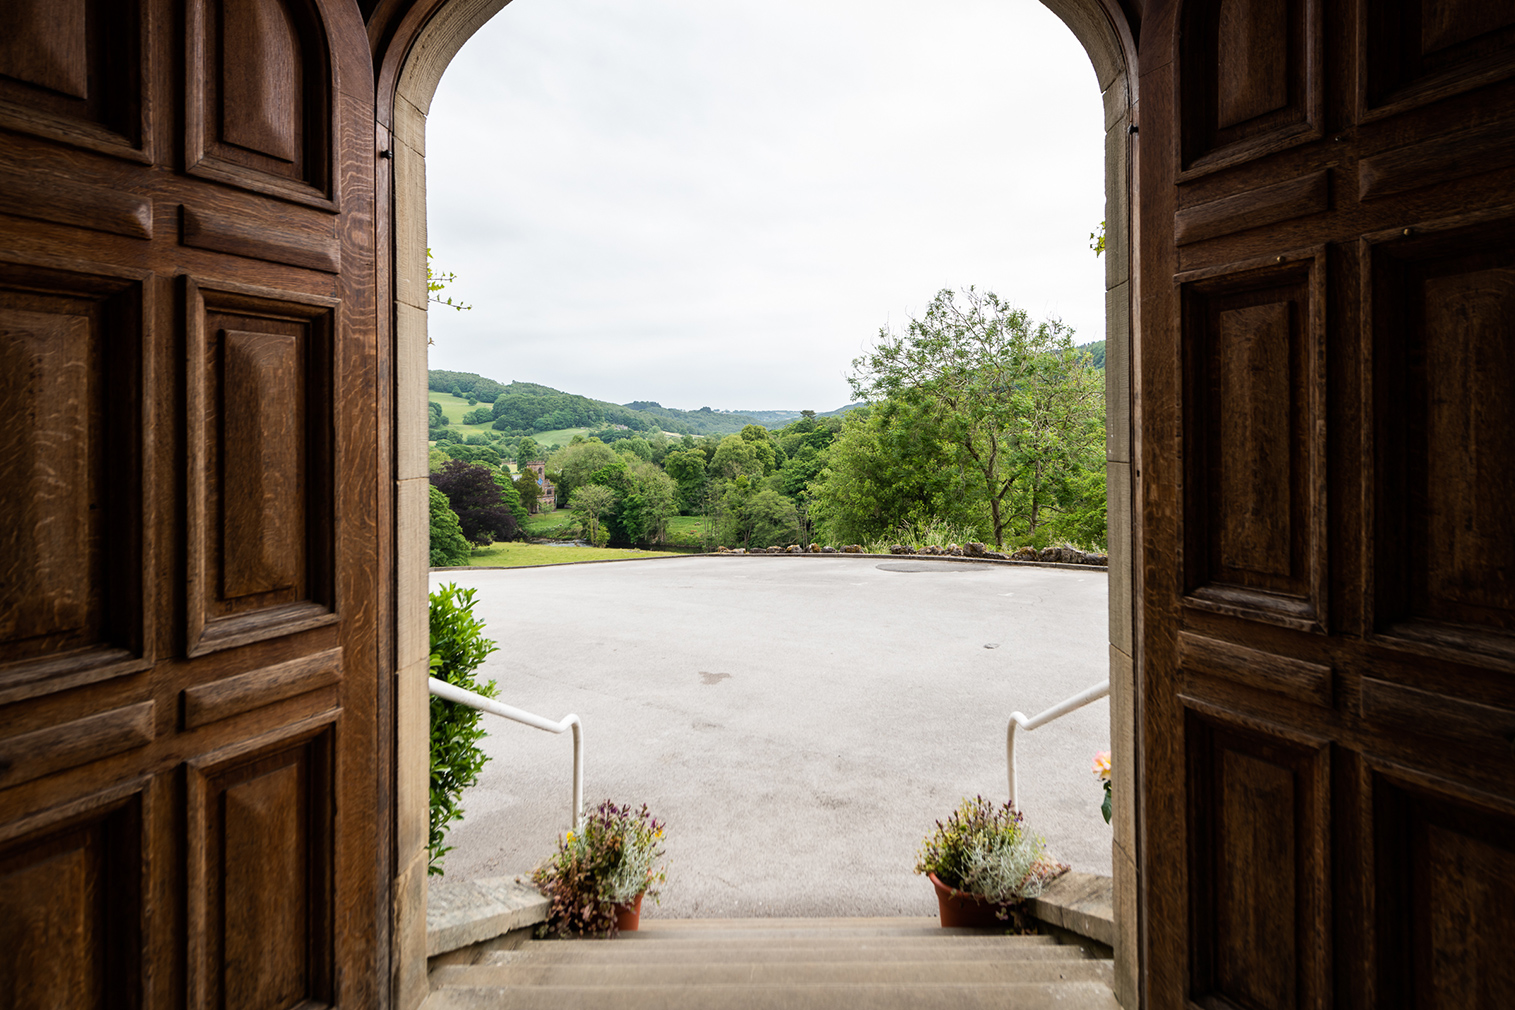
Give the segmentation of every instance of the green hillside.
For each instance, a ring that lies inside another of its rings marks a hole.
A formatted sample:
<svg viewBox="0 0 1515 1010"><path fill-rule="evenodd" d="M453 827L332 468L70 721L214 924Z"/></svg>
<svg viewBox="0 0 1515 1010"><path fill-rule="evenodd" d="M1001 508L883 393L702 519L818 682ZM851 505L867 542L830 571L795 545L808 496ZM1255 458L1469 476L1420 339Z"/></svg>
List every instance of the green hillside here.
<svg viewBox="0 0 1515 1010"><path fill-rule="evenodd" d="M1093 364L1096 369L1104 370L1105 366L1106 341L1102 340L1083 344L1076 345L1075 350L1089 352L1093 357Z"/></svg>
<svg viewBox="0 0 1515 1010"><path fill-rule="evenodd" d="M573 435L617 425L636 432L650 433L658 431L693 435L737 433L752 423L774 429L801 416L801 412L788 410L730 412L704 407L690 411L667 407L655 401L635 401L625 404L610 403L532 383L515 381L504 384L475 373L441 370L429 371L430 400L439 404L448 422L466 432L487 430L512 436L529 435L542 444L566 444ZM833 416L854 408L858 404L850 404L819 416ZM463 423L466 416L475 418L472 424Z"/></svg>

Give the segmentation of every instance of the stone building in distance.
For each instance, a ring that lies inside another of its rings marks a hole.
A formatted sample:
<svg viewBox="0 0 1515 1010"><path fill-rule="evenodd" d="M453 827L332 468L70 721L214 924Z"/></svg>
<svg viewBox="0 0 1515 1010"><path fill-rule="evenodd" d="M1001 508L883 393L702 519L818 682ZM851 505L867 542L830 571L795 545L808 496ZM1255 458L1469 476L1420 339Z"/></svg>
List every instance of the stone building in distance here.
<svg viewBox="0 0 1515 1010"><path fill-rule="evenodd" d="M534 473L539 490L537 501L531 508L531 514L555 510L555 485L545 477L545 462L521 464Z"/></svg>

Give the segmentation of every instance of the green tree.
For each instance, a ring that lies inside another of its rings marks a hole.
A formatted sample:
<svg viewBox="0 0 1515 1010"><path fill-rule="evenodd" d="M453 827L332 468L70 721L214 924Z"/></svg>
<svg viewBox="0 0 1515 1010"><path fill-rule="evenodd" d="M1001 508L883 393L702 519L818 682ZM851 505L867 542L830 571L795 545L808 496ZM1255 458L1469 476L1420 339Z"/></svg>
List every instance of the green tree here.
<svg viewBox="0 0 1515 1010"><path fill-rule="evenodd" d="M1107 535L1103 520L1105 505L1103 374L1093 368L1090 355L1065 346L1057 352L1039 355L1019 389L1022 428L1011 456L1016 492L1009 497L1008 522L1038 544L1053 535L1103 546Z"/></svg>
<svg viewBox="0 0 1515 1010"><path fill-rule="evenodd" d="M514 481L514 486L521 504L528 513L538 506L541 489L538 484L535 471L523 467Z"/></svg>
<svg viewBox="0 0 1515 1010"><path fill-rule="evenodd" d="M559 476L555 480L561 493L571 498L573 492L582 485L589 483L591 475L602 467L618 462L621 458L599 439L586 439L581 441L576 441L552 454L547 461L547 470Z"/></svg>
<svg viewBox="0 0 1515 1010"><path fill-rule="evenodd" d="M613 447L613 451L632 456L644 461L651 461L653 457L652 443L638 436L617 440Z"/></svg>
<svg viewBox="0 0 1515 1010"><path fill-rule="evenodd" d="M664 470L649 462L643 462L631 465L631 474L642 503L641 526L637 538L639 542L653 544L662 542L666 536L668 520L678 513L679 499L678 485Z"/></svg>
<svg viewBox="0 0 1515 1010"><path fill-rule="evenodd" d="M1082 459L1079 449L1103 416L1098 387L1085 379L1089 359L1073 350L1070 329L1057 320L1037 323L990 292L981 293L971 287L958 294L944 289L934 298L923 317L911 320L902 334L883 328L872 351L854 360L853 393L874 400L897 400L931 417L963 472L973 474L989 513L989 528L996 545L1003 545L1008 531L1034 535L1043 509L1057 509L1053 486L1068 469L1059 460ZM1020 508L1012 497L1030 498L1031 505Z"/></svg>
<svg viewBox="0 0 1515 1010"><path fill-rule="evenodd" d="M543 450L535 440L529 436L523 436L518 443L515 458L518 464L544 461Z"/></svg>
<svg viewBox="0 0 1515 1010"><path fill-rule="evenodd" d="M529 509L523 500L517 485L510 473L506 470L501 469L494 472L492 476L495 483L500 489L502 503L509 509L516 520L519 527L523 528L529 516ZM534 481L532 486L535 491Z"/></svg>
<svg viewBox="0 0 1515 1010"><path fill-rule="evenodd" d="M725 540L749 548L791 544L797 541L801 529L795 503L772 489L745 476L740 476L728 483L722 502L721 530Z"/></svg>
<svg viewBox="0 0 1515 1010"><path fill-rule="evenodd" d="M709 467L717 476L728 480L740 476L755 478L765 475L764 460L760 453L758 443L735 434L721 438Z"/></svg>
<svg viewBox="0 0 1515 1010"><path fill-rule="evenodd" d="M448 497L435 486L429 486L430 538L430 567L448 567L467 565L471 554L471 546L463 534L457 517L450 507Z"/></svg>
<svg viewBox="0 0 1515 1010"><path fill-rule="evenodd" d="M757 457L762 467L763 475L771 474L779 462L773 441L767 429L759 425L750 424L743 427L739 434L743 440L752 444L757 453Z"/></svg>
<svg viewBox="0 0 1515 1010"><path fill-rule="evenodd" d="M570 501L574 513L579 516L589 532L589 542L598 545L600 541L600 523L603 517L610 513L616 504L616 495L610 488L595 484L585 484L576 489Z"/></svg>
<svg viewBox="0 0 1515 1010"><path fill-rule="evenodd" d="M892 400L848 413L840 435L825 452L823 471L807 486L810 518L820 538L833 543L861 543L884 537L893 531L922 521L945 520L966 528L988 528L978 486L957 467L951 447L944 442L933 412Z"/></svg>
<svg viewBox="0 0 1515 1010"><path fill-rule="evenodd" d="M692 447L691 439L691 448L672 451L664 459L664 470L677 484L682 511L691 512L699 505L706 485L706 459L703 453Z"/></svg>

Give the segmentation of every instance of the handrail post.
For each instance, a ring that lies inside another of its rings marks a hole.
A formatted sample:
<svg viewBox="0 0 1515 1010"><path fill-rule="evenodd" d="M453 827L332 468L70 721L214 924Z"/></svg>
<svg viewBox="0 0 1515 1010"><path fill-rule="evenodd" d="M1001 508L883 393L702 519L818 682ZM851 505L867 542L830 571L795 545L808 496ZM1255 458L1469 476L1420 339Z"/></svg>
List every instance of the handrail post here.
<svg viewBox="0 0 1515 1010"><path fill-rule="evenodd" d="M434 677L428 677L429 694L484 712L555 734L571 730L573 745L573 789L571 826L574 831L579 828L583 815L583 745L581 721L577 715L571 713L557 722L501 703Z"/></svg>
<svg viewBox="0 0 1515 1010"><path fill-rule="evenodd" d="M1109 695L1109 681L1105 680L1028 719L1023 713L1016 711L1011 714L1007 727L1006 740L1007 772L1010 805L1018 810L1018 785L1015 746L1017 729L1035 730L1041 726Z"/></svg>
<svg viewBox="0 0 1515 1010"><path fill-rule="evenodd" d="M583 815L583 754L582 727L577 717L573 715L572 730L573 752L573 801L572 823L575 830L581 828Z"/></svg>
<svg viewBox="0 0 1515 1010"><path fill-rule="evenodd" d="M1018 809L1016 751L1016 732L1018 725L1026 719L1022 713L1015 711L1011 716L1007 728L1006 744L1009 798L1009 803L1012 808Z"/></svg>

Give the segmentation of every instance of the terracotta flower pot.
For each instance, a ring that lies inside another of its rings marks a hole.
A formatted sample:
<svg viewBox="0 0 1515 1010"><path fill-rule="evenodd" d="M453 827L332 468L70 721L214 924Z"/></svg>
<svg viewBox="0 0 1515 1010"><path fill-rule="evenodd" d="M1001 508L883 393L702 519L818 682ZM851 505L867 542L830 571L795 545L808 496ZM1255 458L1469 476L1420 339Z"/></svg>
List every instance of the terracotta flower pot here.
<svg viewBox="0 0 1515 1010"><path fill-rule="evenodd" d="M643 894L638 894L632 902L614 905L616 927L617 931L635 931L639 930L640 912Z"/></svg>
<svg viewBox="0 0 1515 1010"><path fill-rule="evenodd" d="M935 888L938 899L941 926L945 928L961 927L972 928L1005 928L1009 923L996 917L1001 906L979 896L949 887L932 872L928 877Z"/></svg>

